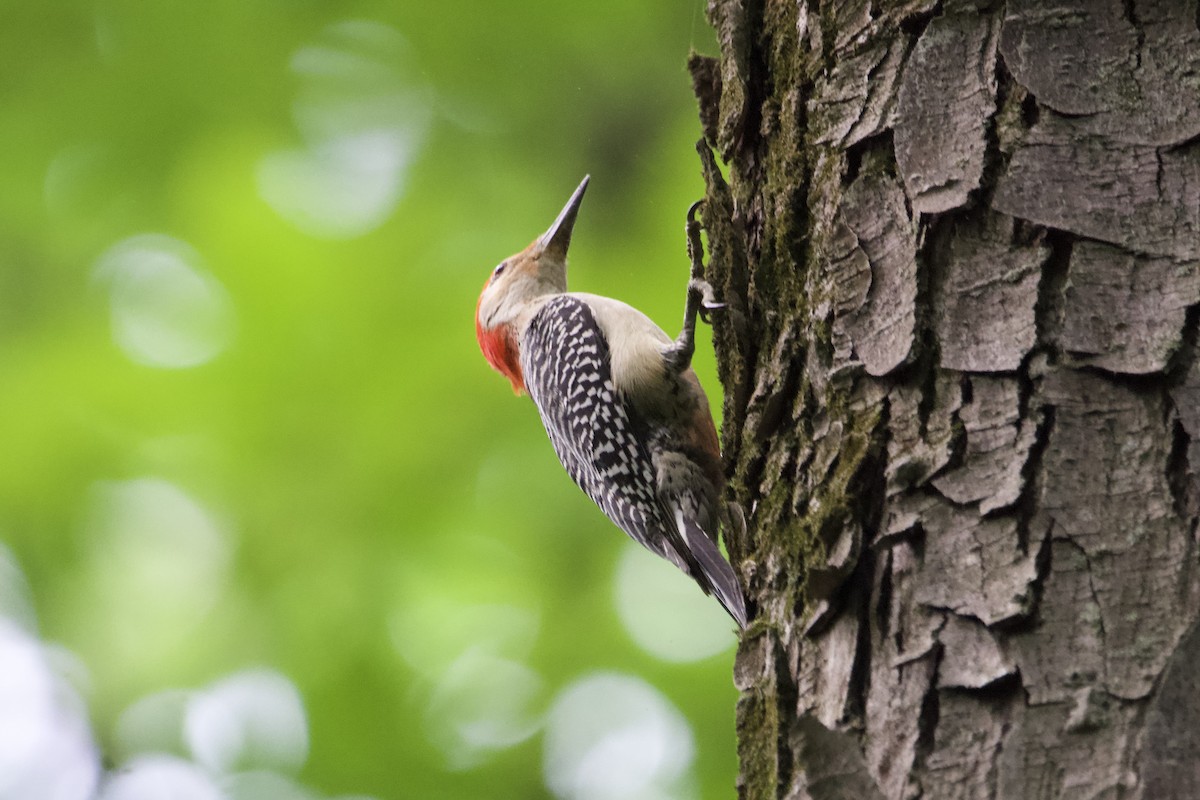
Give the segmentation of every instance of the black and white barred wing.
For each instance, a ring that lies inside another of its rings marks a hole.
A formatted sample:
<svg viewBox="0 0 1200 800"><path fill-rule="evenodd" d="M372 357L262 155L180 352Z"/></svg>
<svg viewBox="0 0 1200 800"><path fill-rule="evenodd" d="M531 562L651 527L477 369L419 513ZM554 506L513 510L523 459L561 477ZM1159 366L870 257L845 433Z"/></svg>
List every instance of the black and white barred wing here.
<svg viewBox="0 0 1200 800"><path fill-rule="evenodd" d="M608 344L589 306L577 297L557 296L541 307L523 333L521 345L521 365L526 388L537 407L554 449L569 475L615 524L644 546L691 572L680 553L674 524L665 521L656 488L654 464L636 435L634 425L613 384Z"/></svg>

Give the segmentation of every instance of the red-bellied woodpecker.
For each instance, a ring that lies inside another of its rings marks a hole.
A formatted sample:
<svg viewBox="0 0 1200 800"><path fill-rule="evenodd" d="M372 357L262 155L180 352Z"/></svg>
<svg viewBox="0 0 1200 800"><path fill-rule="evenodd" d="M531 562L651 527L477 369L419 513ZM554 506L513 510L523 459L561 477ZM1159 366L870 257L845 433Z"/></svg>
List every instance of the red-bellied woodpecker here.
<svg viewBox="0 0 1200 800"><path fill-rule="evenodd" d="M571 477L611 520L642 545L670 561L695 580L706 593L713 594L742 628L746 624L745 602L737 577L715 543L719 523L736 524L742 517L723 502L724 479L717 436L707 399L691 365L696 317L701 307L716 308L709 285L695 277L689 282L683 330L674 341L641 312L615 299L567 291L566 256L577 212L588 182L586 176L548 231L493 270L478 300L475 333L490 365L509 379L517 395L527 390L537 408L556 453Z"/></svg>

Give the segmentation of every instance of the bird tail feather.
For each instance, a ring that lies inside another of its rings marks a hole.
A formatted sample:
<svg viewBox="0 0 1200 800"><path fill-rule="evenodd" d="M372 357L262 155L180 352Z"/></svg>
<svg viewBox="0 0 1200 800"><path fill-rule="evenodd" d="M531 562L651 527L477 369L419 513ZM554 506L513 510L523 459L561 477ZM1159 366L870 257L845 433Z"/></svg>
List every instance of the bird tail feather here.
<svg viewBox="0 0 1200 800"><path fill-rule="evenodd" d="M744 595L735 571L722 554L716 543L700 527L695 521L687 519L683 521L686 545L702 574L697 577L702 588L714 595L739 626L744 629L747 624L747 616Z"/></svg>

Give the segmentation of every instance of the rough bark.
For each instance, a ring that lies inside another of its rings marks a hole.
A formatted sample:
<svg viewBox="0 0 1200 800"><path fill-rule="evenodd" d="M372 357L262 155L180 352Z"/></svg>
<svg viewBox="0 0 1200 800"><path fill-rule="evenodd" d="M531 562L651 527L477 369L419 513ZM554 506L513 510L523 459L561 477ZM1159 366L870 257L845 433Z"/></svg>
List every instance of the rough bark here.
<svg viewBox="0 0 1200 800"><path fill-rule="evenodd" d="M1196 548L1200 493L1200 361L1194 355L1200 316L1200 35L1196 0L710 0L708 12L722 49L718 60L694 55L691 65L705 136L698 148L708 189L702 215L709 243L708 275L728 305L714 325L725 398L723 434L732 494L749 511L749 534L730 544L756 610L737 657L740 795L745 798L1147 798L1200 798L1200 585Z"/></svg>

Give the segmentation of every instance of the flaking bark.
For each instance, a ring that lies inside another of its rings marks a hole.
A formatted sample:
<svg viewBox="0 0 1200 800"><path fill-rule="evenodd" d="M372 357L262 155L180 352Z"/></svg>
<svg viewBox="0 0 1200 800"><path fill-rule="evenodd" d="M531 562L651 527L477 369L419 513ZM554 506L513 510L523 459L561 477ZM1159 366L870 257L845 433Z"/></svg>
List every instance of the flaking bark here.
<svg viewBox="0 0 1200 800"><path fill-rule="evenodd" d="M709 0L721 58L691 60L705 137L699 148L707 189L708 277L729 307L714 322L718 364L725 391L723 442L732 495L750 512L748 536L730 544L758 616L743 637L736 668L742 798L1147 798L1200 798L1200 574L1196 544L1200 494L1200 359L1200 33L1195 0Z"/></svg>

